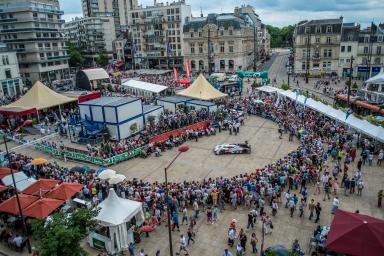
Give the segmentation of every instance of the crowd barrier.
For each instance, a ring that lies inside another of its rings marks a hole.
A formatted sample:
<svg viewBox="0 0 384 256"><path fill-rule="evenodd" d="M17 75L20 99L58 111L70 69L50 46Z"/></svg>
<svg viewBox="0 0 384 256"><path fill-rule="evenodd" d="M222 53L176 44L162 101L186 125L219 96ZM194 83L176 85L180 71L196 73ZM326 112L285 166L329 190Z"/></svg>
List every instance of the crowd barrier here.
<svg viewBox="0 0 384 256"><path fill-rule="evenodd" d="M170 136L180 136L178 135L183 134L188 130L192 129L192 130L205 128L209 126L209 122L207 121L202 121L185 127L167 132L150 138L149 141L150 143L154 144L163 142L169 139Z"/></svg>

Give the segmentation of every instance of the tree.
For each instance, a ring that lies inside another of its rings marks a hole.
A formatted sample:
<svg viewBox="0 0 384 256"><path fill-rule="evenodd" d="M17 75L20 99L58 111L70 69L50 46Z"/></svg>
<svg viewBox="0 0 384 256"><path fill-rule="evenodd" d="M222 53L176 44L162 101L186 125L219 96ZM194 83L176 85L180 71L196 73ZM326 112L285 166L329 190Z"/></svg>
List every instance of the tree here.
<svg viewBox="0 0 384 256"><path fill-rule="evenodd" d="M271 48L284 47L293 47L293 38L294 26L290 25L282 28L275 27L270 25L267 25L267 30L271 37L270 42L270 44Z"/></svg>
<svg viewBox="0 0 384 256"><path fill-rule="evenodd" d="M104 67L105 66L108 64L108 56L104 53L100 53L96 58L96 63L100 66Z"/></svg>
<svg viewBox="0 0 384 256"><path fill-rule="evenodd" d="M288 84L282 84L281 87L281 89L285 90L289 90L289 88Z"/></svg>
<svg viewBox="0 0 384 256"><path fill-rule="evenodd" d="M70 57L69 62L69 66L74 67L78 67L84 64L84 58L81 53L78 47L73 44L69 42L65 43L68 47L68 53Z"/></svg>
<svg viewBox="0 0 384 256"><path fill-rule="evenodd" d="M42 220L34 219L29 221L33 234L33 238L36 242L37 248L41 256L82 256L87 254L80 245L80 241L86 237L89 231L93 231L97 224L95 218L99 211L95 208L91 209L83 208L78 208L69 215L64 215L61 211L52 215L50 220Z"/></svg>
<svg viewBox="0 0 384 256"><path fill-rule="evenodd" d="M134 123L130 125L130 127L131 135L136 133L137 131L137 123Z"/></svg>
<svg viewBox="0 0 384 256"><path fill-rule="evenodd" d="M147 120L152 127L156 118L154 115L149 115L147 118Z"/></svg>

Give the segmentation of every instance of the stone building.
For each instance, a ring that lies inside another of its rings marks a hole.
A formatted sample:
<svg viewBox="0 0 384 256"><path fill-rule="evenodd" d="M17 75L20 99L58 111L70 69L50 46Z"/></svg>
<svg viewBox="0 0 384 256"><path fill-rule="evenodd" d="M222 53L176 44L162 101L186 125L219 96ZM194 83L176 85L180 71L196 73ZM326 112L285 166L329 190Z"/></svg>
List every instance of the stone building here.
<svg viewBox="0 0 384 256"><path fill-rule="evenodd" d="M0 43L0 96L12 96L17 95L21 93L23 88L23 83L20 76L19 67L16 54L16 51L10 51L4 43Z"/></svg>

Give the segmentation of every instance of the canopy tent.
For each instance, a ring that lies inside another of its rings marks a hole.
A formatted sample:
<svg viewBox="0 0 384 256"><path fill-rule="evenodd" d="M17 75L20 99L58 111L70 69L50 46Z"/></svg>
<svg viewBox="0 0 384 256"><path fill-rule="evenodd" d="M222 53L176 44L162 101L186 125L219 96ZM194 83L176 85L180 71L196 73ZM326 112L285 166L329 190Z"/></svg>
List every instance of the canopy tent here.
<svg viewBox="0 0 384 256"><path fill-rule="evenodd" d="M5 178L3 177L7 176L11 174L11 169L7 167L0 167L0 179ZM17 170L13 170L13 173L17 173L19 171Z"/></svg>
<svg viewBox="0 0 384 256"><path fill-rule="evenodd" d="M365 81L365 83L374 84L384 84L384 68L381 68L381 70L377 75L372 77Z"/></svg>
<svg viewBox="0 0 384 256"><path fill-rule="evenodd" d="M184 96L196 99L205 100L213 100L222 98L228 96L227 94L221 92L213 87L205 78L201 73L194 82L188 88L177 93L177 95Z"/></svg>
<svg viewBox="0 0 384 256"><path fill-rule="evenodd" d="M29 178L24 172L16 172L18 173L14 173L15 181L17 190L20 191L21 191L25 189L37 181L33 178ZM13 182L12 175L8 175L3 178L2 179L3 184L6 186L14 186Z"/></svg>
<svg viewBox="0 0 384 256"><path fill-rule="evenodd" d="M379 141L384 142L384 128L379 126L374 125L365 120L360 119L351 114L347 119L346 113L340 110L334 108L321 102L316 101L310 98L305 99L307 98L302 95L298 95L294 92L289 90L285 91L281 90L282 91L278 91L279 94L289 98L297 102L323 114L354 129L366 135Z"/></svg>
<svg viewBox="0 0 384 256"><path fill-rule="evenodd" d="M63 204L65 202L62 200L60 200L48 198L41 198L30 205L23 210L23 214L26 216L40 219L44 219L45 218Z"/></svg>
<svg viewBox="0 0 384 256"><path fill-rule="evenodd" d="M127 249L129 245L128 238L127 227L126 222L128 222L138 214L142 214L140 215L143 216L142 208L142 204L138 202L118 197L114 190L115 189L110 188L108 197L97 206L101 208L96 218L100 225L104 226L109 227L109 230L112 247L110 253L120 252Z"/></svg>
<svg viewBox="0 0 384 256"><path fill-rule="evenodd" d="M133 79L131 79L123 82L122 81L122 86L134 92L136 92L137 95L143 94L143 92L149 93L152 94L157 94L167 89L168 87L166 86L150 83L137 80Z"/></svg>
<svg viewBox="0 0 384 256"><path fill-rule="evenodd" d="M14 215L19 215L19 210L16 196L15 195L0 204L0 212L3 212L8 213ZM20 205L22 209L24 209L39 199L37 196L27 195L23 194L19 194L18 196L20 201Z"/></svg>
<svg viewBox="0 0 384 256"><path fill-rule="evenodd" d="M331 225L326 242L326 249L334 252L357 256L363 256L367 255L372 256L376 256L383 255L384 247L384 220L382 220L366 215L337 210Z"/></svg>
<svg viewBox="0 0 384 256"><path fill-rule="evenodd" d="M256 90L268 93L272 93L282 91L282 89L270 86L259 86L261 87L257 87Z"/></svg>
<svg viewBox="0 0 384 256"><path fill-rule="evenodd" d="M25 194L33 195L37 195L41 196L45 194L49 191L60 182L57 180L49 179L45 179L41 178L36 182L31 185L22 191Z"/></svg>
<svg viewBox="0 0 384 256"><path fill-rule="evenodd" d="M82 184L78 184L72 183L63 182L57 187L52 190L45 195L48 198L58 199L63 200L67 200L71 198L76 194L81 191L84 186Z"/></svg>
<svg viewBox="0 0 384 256"><path fill-rule="evenodd" d="M10 104L0 107L0 113L4 112L8 113L13 111L16 115L20 112L25 112L25 111L46 109L49 108L76 101L76 99L70 98L55 92L43 84L38 80L29 91L23 96L18 100Z"/></svg>
<svg viewBox="0 0 384 256"><path fill-rule="evenodd" d="M76 87L85 90L91 90L96 89L97 85L98 82L104 80L110 81L110 78L107 72L102 68L93 68L91 69L86 69L78 71L76 75Z"/></svg>

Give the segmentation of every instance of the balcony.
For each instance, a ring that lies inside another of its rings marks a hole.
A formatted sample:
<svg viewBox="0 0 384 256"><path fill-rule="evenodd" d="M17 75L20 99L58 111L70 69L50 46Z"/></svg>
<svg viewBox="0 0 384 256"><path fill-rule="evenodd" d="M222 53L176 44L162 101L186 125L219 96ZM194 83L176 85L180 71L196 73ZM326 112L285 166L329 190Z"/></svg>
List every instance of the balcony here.
<svg viewBox="0 0 384 256"><path fill-rule="evenodd" d="M70 57L67 55L63 56L53 56L46 58L49 60L60 60L67 59Z"/></svg>

